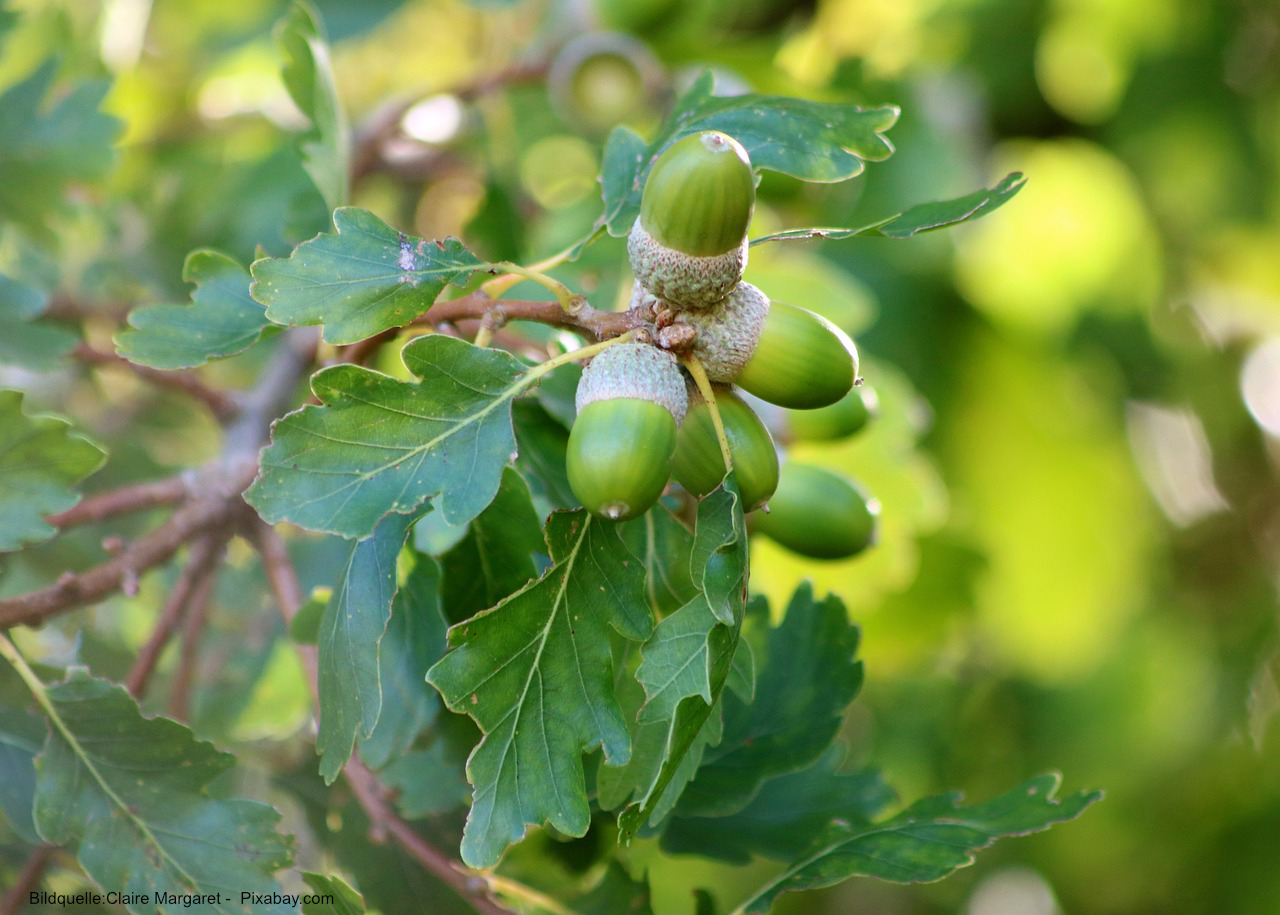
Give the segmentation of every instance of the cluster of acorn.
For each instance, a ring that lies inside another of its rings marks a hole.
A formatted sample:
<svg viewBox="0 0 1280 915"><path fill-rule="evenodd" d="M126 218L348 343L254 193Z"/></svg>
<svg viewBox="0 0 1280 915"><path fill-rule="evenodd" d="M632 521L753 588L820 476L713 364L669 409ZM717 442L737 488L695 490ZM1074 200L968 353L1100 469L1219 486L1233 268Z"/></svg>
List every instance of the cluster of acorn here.
<svg viewBox="0 0 1280 915"><path fill-rule="evenodd" d="M874 541L876 507L847 480L818 468L790 463L781 473L774 439L754 410L734 391L734 385L771 404L815 414L814 437L831 437L832 429L851 430L865 421L865 404L858 387L858 355L851 339L828 321L807 309L771 301L742 278L747 259L747 229L755 203L755 178L746 152L739 142L720 132L708 131L686 137L669 147L653 165L643 193L641 211L627 242L635 283L631 305L652 318L655 332L643 342L618 343L597 354L585 369L575 397L578 413L570 435L566 466L573 491L587 509L611 520L639 517L655 503L672 477L693 496L703 497L721 483L726 467L709 409L672 351L692 351L712 384L746 511L768 506L754 520L754 529L805 555L829 559L855 555ZM854 423L839 419L852 411Z"/></svg>

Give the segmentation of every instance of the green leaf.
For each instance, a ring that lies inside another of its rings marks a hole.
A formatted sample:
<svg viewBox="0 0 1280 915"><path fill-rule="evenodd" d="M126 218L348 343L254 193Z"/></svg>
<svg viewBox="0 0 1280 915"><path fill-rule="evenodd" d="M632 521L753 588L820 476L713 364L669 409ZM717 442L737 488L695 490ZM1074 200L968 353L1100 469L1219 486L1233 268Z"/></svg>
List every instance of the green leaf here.
<svg viewBox="0 0 1280 915"><path fill-rule="evenodd" d="M343 206L332 213L336 233L322 233L298 246L287 258L265 258L252 263L252 296L266 307L266 316L275 323L287 325L323 325L323 340L333 344L348 344L406 324L427 310L449 283L462 283L478 270L491 269L454 237L439 241L426 240L398 232L366 210Z"/></svg>
<svg viewBox="0 0 1280 915"><path fill-rule="evenodd" d="M793 229L764 236L751 240L753 246L773 241L814 238L842 239L857 236L876 236L897 239L907 239L919 234L956 225L983 217L999 208L1021 190L1026 181L1021 172L1013 172L989 189L983 189L958 198L916 205L901 213L859 228L814 227Z"/></svg>
<svg viewBox="0 0 1280 915"><path fill-rule="evenodd" d="M437 721L427 745L398 757L379 773L383 782L397 792L396 803L401 815L408 819L416 819L462 808L470 797L470 787L466 778L466 759L480 737L470 719L455 715L445 715Z"/></svg>
<svg viewBox="0 0 1280 915"><path fill-rule="evenodd" d="M346 203L348 195L349 169L348 157L351 144L348 126L340 106L329 54L329 48L318 14L310 4L296 0L275 29L276 46L285 59L282 78L293 101L311 123L311 128L302 136L300 146L305 169L323 196L328 209L332 210Z"/></svg>
<svg viewBox="0 0 1280 915"><path fill-rule="evenodd" d="M493 501L471 524L466 537L440 559L443 572L442 600L447 618L455 623L495 604L524 586L538 574L533 555L547 550L540 521L533 505L528 487L518 472L508 466L503 472L501 485Z"/></svg>
<svg viewBox="0 0 1280 915"><path fill-rule="evenodd" d="M443 654L446 643L446 623L441 610L440 589L441 571L434 559L415 553L414 564L392 602L390 620L380 644L378 662L382 699L381 710L372 734L360 743L360 756L371 768L380 769L409 748L422 730L430 726L439 712L439 696L424 682L427 671Z"/></svg>
<svg viewBox="0 0 1280 915"><path fill-rule="evenodd" d="M731 694L724 701L724 738L718 746L707 751L695 777L681 797L676 813L687 816L720 816L745 807L767 777L806 767L821 755L837 734L846 708L854 699L863 681L863 664L855 660L860 630L850 622L844 603L833 594L820 603L815 601L808 582L797 590L780 625L768 632L763 668L753 701L745 702Z"/></svg>
<svg viewBox="0 0 1280 915"><path fill-rule="evenodd" d="M462 859L472 867L494 866L507 846L522 838L527 824L547 823L569 836L584 836L590 824L590 809L585 789L582 753L602 746L606 760L615 765L625 764L631 750L627 728L615 699L610 627L632 640L645 639L653 626L644 595L643 564L624 546L615 526L580 511L553 514L545 532L554 565L540 578L501 603L450 630L450 651L427 675L452 710L472 716L485 734L469 760L468 775L475 792L462 843Z"/></svg>
<svg viewBox="0 0 1280 915"><path fill-rule="evenodd" d="M32 845L40 844L41 840L35 829L33 814L36 779L34 759L44 740L47 728L44 719L32 711L30 692L10 667L0 664L0 774L0 813L20 839Z"/></svg>
<svg viewBox="0 0 1280 915"><path fill-rule="evenodd" d="M184 264L183 280L196 286L188 305L163 304L134 308L128 316L130 327L115 335L117 352L132 362L166 370L194 367L243 352L255 343L269 325L262 306L249 295L249 275L246 269L229 256L210 249L199 249L189 254Z"/></svg>
<svg viewBox="0 0 1280 915"><path fill-rule="evenodd" d="M748 551L740 498L730 476L725 483L699 503L691 560L692 578L699 593L674 613L661 621L643 647L637 678L647 695L636 719L649 741L658 741L661 750L648 749L646 755L662 760L655 773L638 772L631 805L619 815L620 841L628 841L645 822L654 822L661 801L668 810L697 763L689 757L690 752L719 734L703 733L728 679L745 612Z"/></svg>
<svg viewBox="0 0 1280 915"><path fill-rule="evenodd" d="M811 768L768 779L746 807L728 816L684 817L678 809L665 824L661 840L663 851L675 854L695 854L741 864L749 863L753 856L760 855L786 860L800 856L835 819L854 827L866 826L894 800L894 794L877 771L869 770L853 774L839 774L834 771L843 750L835 746Z"/></svg>
<svg viewBox="0 0 1280 915"><path fill-rule="evenodd" d="M26 416L21 409L23 394L15 391L0 391L0 552L11 551L45 540L55 533L55 529L43 520L43 516L68 509L80 500L70 489L102 465L105 455L98 446L70 430L70 424L64 420L47 416Z"/></svg>
<svg viewBox="0 0 1280 915"><path fill-rule="evenodd" d="M738 140L747 150L754 168L777 171L811 182L839 182L860 174L866 161L880 161L891 156L894 147L881 135L896 122L900 111L893 106L864 109L857 106L749 93L730 97L714 97L715 79L707 70L676 104L673 112L651 143L647 144L627 127L615 128L606 145L601 178L605 209L600 221L614 236L626 235L638 215L645 179L655 159L671 144L684 136L706 130L721 130Z"/></svg>
<svg viewBox="0 0 1280 915"><path fill-rule="evenodd" d="M623 527L623 536L634 553L643 557L646 566L647 590L651 605L661 617L671 614L696 596L697 590L690 573L690 562L694 539L693 535L665 504L660 503L642 517L628 523Z"/></svg>
<svg viewBox="0 0 1280 915"><path fill-rule="evenodd" d="M517 466L540 504L552 509L572 509L580 505L568 482L566 458L569 430L540 404L532 399L525 399L513 404L513 419L517 444Z"/></svg>
<svg viewBox="0 0 1280 915"><path fill-rule="evenodd" d="M0 274L0 364L8 364L35 371L48 371L58 367L61 360L76 342L77 335L68 328L55 324L36 320L44 313L48 297L39 289Z"/></svg>
<svg viewBox="0 0 1280 915"><path fill-rule="evenodd" d="M368 738L374 731L383 704L379 665L379 648L391 614L391 604L397 592L397 559L406 539L412 518L394 514L383 521L369 538L353 543L320 624L318 636L318 680L320 713L316 749L321 758L320 771L327 784L334 782L350 755L357 735Z"/></svg>
<svg viewBox="0 0 1280 915"><path fill-rule="evenodd" d="M289 626L289 637L297 644L314 645L318 642L321 623L324 617L325 609L332 598L332 587L316 587L298 610Z"/></svg>
<svg viewBox="0 0 1280 915"><path fill-rule="evenodd" d="M347 538L367 537L386 514L411 512L428 499L450 524L463 525L481 512L497 493L503 469L516 449L510 415L510 401L534 380L517 360L501 350L475 347L464 341L442 335L430 335L413 340L401 353L405 364L421 381L403 382L362 367L343 364L323 370L312 377L312 388L323 405L309 405L275 422L272 444L262 452L260 475L245 497L268 522L287 521L311 530L336 533Z"/></svg>
<svg viewBox="0 0 1280 915"><path fill-rule="evenodd" d="M70 183L101 178L108 173L114 161L113 144L121 126L119 121L98 109L110 86L106 80L84 81L46 105L57 64L49 60L25 80L0 95L0 194L0 221L10 220L42 233L49 214L62 209L63 192Z"/></svg>
<svg viewBox="0 0 1280 915"><path fill-rule="evenodd" d="M241 905L240 892L280 893L272 874L291 863L291 843L274 831L280 815L267 805L241 799L211 799L204 792L210 782L233 765L232 757L195 738L187 727L166 718L143 718L135 702L122 687L73 669L64 682L44 687L53 726L39 758L35 819L40 834L51 843L75 846L80 864L100 887L133 893L220 894L220 901L206 908L216 912L285 912L285 905ZM156 906L134 907L137 912L155 912Z"/></svg>
<svg viewBox="0 0 1280 915"><path fill-rule="evenodd" d="M649 884L647 879L634 879L616 859L610 859L599 883L589 891L573 901L573 911L582 915L652 915Z"/></svg>
<svg viewBox="0 0 1280 915"><path fill-rule="evenodd" d="M1058 774L1046 774L1032 779L1008 793L990 801L965 808L958 806L960 796L952 793L919 801L901 814L875 827L835 828L812 849L735 910L739 912L766 912L781 893L829 886L855 876L870 876L898 883L934 882L973 862L973 854L1001 838L1031 834L1076 817L1102 796L1100 792L1078 792L1058 802L1053 796L1061 782Z"/></svg>
<svg viewBox="0 0 1280 915"><path fill-rule="evenodd" d="M303 871L301 875L306 885L318 895L332 897L332 902L303 902L302 909L303 915L363 915L365 908L363 897L339 877Z"/></svg>

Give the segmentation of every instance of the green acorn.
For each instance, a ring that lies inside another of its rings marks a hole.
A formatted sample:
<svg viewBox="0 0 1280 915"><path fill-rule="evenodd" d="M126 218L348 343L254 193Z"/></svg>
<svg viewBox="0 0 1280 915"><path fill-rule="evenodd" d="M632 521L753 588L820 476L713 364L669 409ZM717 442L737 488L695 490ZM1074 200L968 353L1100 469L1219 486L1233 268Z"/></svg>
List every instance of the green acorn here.
<svg viewBox="0 0 1280 915"><path fill-rule="evenodd" d="M716 386L716 401L724 426L745 511L753 511L772 496L778 483L779 471L777 452L769 431L752 409L726 386ZM718 486L725 474L724 463L708 405L700 397L689 409L687 416L678 433L676 450L672 466L674 478L692 495L701 498Z"/></svg>
<svg viewBox="0 0 1280 915"><path fill-rule="evenodd" d="M620 122L641 119L653 105L662 79L661 65L647 46L629 35L603 32L589 32L570 41L557 55L548 73L547 82L549 97L559 113L566 119L590 133L602 135Z"/></svg>
<svg viewBox="0 0 1280 915"><path fill-rule="evenodd" d="M768 503L768 511L755 515L754 531L764 534L788 549L814 559L845 559L856 555L876 542L879 502L867 497L849 480L821 468L789 462L782 470L777 490Z"/></svg>
<svg viewBox="0 0 1280 915"><path fill-rule="evenodd" d="M683 312L679 320L694 327L698 332L693 348L709 379L715 382L732 382L737 379L756 349L770 309L769 300L757 287L742 281L723 302L706 309Z"/></svg>
<svg viewBox="0 0 1280 915"><path fill-rule="evenodd" d="M805 441L831 441L846 438L859 432L878 414L879 404L874 389L866 385L856 385L841 400L829 406L811 410L797 410L789 413L787 417L788 429L794 439Z"/></svg>
<svg viewBox="0 0 1280 915"><path fill-rule="evenodd" d="M567 453L568 478L574 493L589 511L612 520L623 520L643 514L656 502L670 478L671 462L676 448L677 428L688 410L685 384L674 355L647 344L626 343L613 345L596 356L584 371L576 393L577 415L570 434Z"/></svg>
<svg viewBox="0 0 1280 915"><path fill-rule="evenodd" d="M813 409L835 404L850 391L858 374L858 354L855 346L846 334L830 322L813 312L789 304L774 302L770 307L754 351L735 381L739 386L760 398L776 405L794 409Z"/></svg>
<svg viewBox="0 0 1280 915"><path fill-rule="evenodd" d="M747 261L746 233L755 202L755 183L747 152L735 139L716 131L706 131L678 140L658 157L646 180L640 214L629 235L628 251L635 278L656 296L679 308L702 308L724 299L740 281Z"/></svg>

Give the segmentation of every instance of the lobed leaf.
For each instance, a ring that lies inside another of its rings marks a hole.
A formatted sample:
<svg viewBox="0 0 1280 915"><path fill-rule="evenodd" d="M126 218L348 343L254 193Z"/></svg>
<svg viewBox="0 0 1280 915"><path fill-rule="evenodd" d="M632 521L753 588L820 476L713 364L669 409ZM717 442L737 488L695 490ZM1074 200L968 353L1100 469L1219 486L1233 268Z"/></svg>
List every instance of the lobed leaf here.
<svg viewBox="0 0 1280 915"><path fill-rule="evenodd" d="M28 417L21 409L23 395L16 391L0 391L0 552L11 551L45 540L56 532L44 519L45 515L68 509L80 500L71 488L102 465L105 455L98 446L70 430L70 424L62 419L46 416Z"/></svg>
<svg viewBox="0 0 1280 915"><path fill-rule="evenodd" d="M895 239L907 239L921 233L949 227L980 218L998 209L1020 191L1026 181L1021 172L1012 172L991 188L979 190L958 198L916 205L903 212L860 228L814 227L791 229L750 240L752 246L774 241L815 238L842 239L857 236L876 236Z"/></svg>
<svg viewBox="0 0 1280 915"><path fill-rule="evenodd" d="M379 647L392 612L392 602L397 592L397 559L405 542L412 519L404 515L391 515L381 522L370 537L353 543L320 623L318 638L319 729L315 748L321 758L320 771L327 784L334 782L350 755L357 736L371 737L378 721L382 705Z"/></svg>
<svg viewBox="0 0 1280 915"><path fill-rule="evenodd" d="M894 799L894 793L874 769L851 774L839 774L834 770L842 751L835 746L812 767L766 780L746 807L726 816L684 816L679 808L664 825L661 842L664 851L677 854L695 854L739 864L749 863L755 854L785 860L800 856L836 819L852 827L868 826Z"/></svg>
<svg viewBox="0 0 1280 915"><path fill-rule="evenodd" d="M307 886L318 896L330 896L334 899L331 903L311 902L302 904L303 915L363 915L365 908L363 896L339 877L303 871L301 875Z"/></svg>
<svg viewBox="0 0 1280 915"><path fill-rule="evenodd" d="M1003 796L967 808L958 806L960 796L953 793L922 800L883 824L869 827L836 826L809 851L742 904L735 912L766 912L781 893L829 886L855 876L870 876L898 883L933 882L973 862L973 854L1003 837L1027 835L1079 816L1087 807L1101 798L1101 792L1078 792L1060 801L1053 797L1061 781L1057 773L1035 777Z"/></svg>
<svg viewBox="0 0 1280 915"><path fill-rule="evenodd" d="M853 701L863 681L863 663L855 660L860 632L849 620L845 605L835 594L816 602L807 582L796 591L780 624L767 633L764 659L753 702L730 695L724 699L724 739L713 749L708 750L696 775L681 797L676 813L685 816L720 816L739 810L749 802L766 778L808 766L822 755L838 732L846 707Z"/></svg>
<svg viewBox="0 0 1280 915"><path fill-rule="evenodd" d="M200 249L189 253L184 265L183 280L196 286L189 305L161 304L132 309L128 317L129 327L114 336L118 353L133 362L164 370L196 367L213 360L238 354L252 346L269 326L262 306L249 295L249 272L229 256L210 249Z"/></svg>
<svg viewBox="0 0 1280 915"><path fill-rule="evenodd" d="M34 822L45 841L74 847L81 866L100 887L131 893L218 894L220 901L205 908L214 912L286 912L286 905L241 905L241 891L268 894L282 892L271 875L291 862L291 843L274 831L280 815L269 806L242 799L212 799L204 792L209 783L233 764L232 757L195 738L187 727L166 718L143 718L134 700L120 686L72 669L66 680L45 688L53 725L39 759ZM152 906L132 909L137 912L178 911L178 907Z"/></svg>
<svg viewBox="0 0 1280 915"><path fill-rule="evenodd" d="M311 530L330 532L351 538L367 537L386 514L412 512L429 499L447 522L458 526L471 520L491 502L499 487L502 471L515 449L510 402L533 381L521 375L525 367L504 351L477 347L456 338L432 334L412 341L402 352L404 363L421 381L407 383L361 367L344 364L325 369L313 376L312 388L322 405L309 405L275 422L271 445L262 452L259 477L246 493L246 499L269 523L287 521Z"/></svg>
<svg viewBox="0 0 1280 915"><path fill-rule="evenodd" d="M310 129L302 136L300 144L304 167L323 197L328 209L332 210L346 203L349 189L349 151L351 146L350 131L340 106L327 43L318 15L310 4L296 0L275 29L276 44L285 61L282 77L291 98L310 123Z"/></svg>
<svg viewBox="0 0 1280 915"><path fill-rule="evenodd" d="M728 97L714 96L715 78L707 70L676 103L672 114L649 144L628 128L618 127L611 133L604 152L601 179L605 209L600 221L614 236L626 235L638 215L645 180L654 161L669 145L689 134L711 129L723 131L738 140L748 152L753 167L781 172L811 182L839 182L860 174L866 161L880 161L891 156L894 147L882 134L896 123L900 110L893 106L864 109L857 106L751 93Z"/></svg>
<svg viewBox="0 0 1280 915"><path fill-rule="evenodd" d="M494 866L507 846L521 839L528 825L547 823L566 835L584 836L590 824L590 809L585 787L582 754L598 745L611 765L626 763L631 751L628 729L615 699L610 629L634 641L647 637L653 625L645 599L643 563L626 548L614 525L580 511L552 514L545 530L553 564L541 578L492 608L450 629L450 650L427 675L450 709L472 716L485 735L468 760L468 777L475 791L461 846L463 860L472 867Z"/></svg>
<svg viewBox="0 0 1280 915"><path fill-rule="evenodd" d="M113 144L120 130L120 121L98 110L111 84L106 80L82 81L50 104L46 104L57 67L52 59L39 67L31 76L0 94L0 222L10 220L42 233L48 216L61 208L64 189L73 182L94 180L106 176L114 161Z"/></svg>
<svg viewBox="0 0 1280 915"><path fill-rule="evenodd" d="M366 210L343 206L333 212L334 233L322 233L298 246L287 258L263 258L252 263L252 296L266 307L267 319L282 325L323 325L323 340L333 344L349 344L405 324L427 310L449 283L461 283L477 271L490 268L456 239L424 240L395 230Z"/></svg>
<svg viewBox="0 0 1280 915"><path fill-rule="evenodd" d="M12 365L35 371L47 371L57 368L61 360L76 342L77 335L67 327L38 320L47 307L47 295L37 288L0 274L0 364Z"/></svg>

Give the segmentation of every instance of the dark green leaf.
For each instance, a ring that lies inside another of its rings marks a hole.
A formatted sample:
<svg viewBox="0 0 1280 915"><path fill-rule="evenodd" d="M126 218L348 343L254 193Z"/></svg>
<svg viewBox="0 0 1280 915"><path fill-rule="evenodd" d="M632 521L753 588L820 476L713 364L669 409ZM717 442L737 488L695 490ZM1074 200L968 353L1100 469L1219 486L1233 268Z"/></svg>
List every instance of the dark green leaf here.
<svg viewBox="0 0 1280 915"><path fill-rule="evenodd" d="M34 759L44 741L47 728L44 719L32 711L30 692L12 669L0 664L0 774L0 813L22 840L33 845L41 842L32 820L36 777Z"/></svg>
<svg viewBox="0 0 1280 915"><path fill-rule="evenodd" d="M328 209L334 209L347 202L349 169L348 158L351 143L348 127L340 106L330 61L328 44L317 14L310 4L296 0L289 11L277 26L275 32L276 43L285 60L282 77L292 99L312 125L302 137L300 146L305 168L324 198Z"/></svg>
<svg viewBox="0 0 1280 915"><path fill-rule="evenodd" d="M76 341L76 334L68 328L52 323L35 320L45 311L47 296L40 290L0 274L0 364L12 365L36 371L54 370Z"/></svg>
<svg viewBox="0 0 1280 915"><path fill-rule="evenodd" d="M715 735L703 732L729 676L745 612L748 552L740 499L730 476L727 482L700 502L691 555L692 577L698 590L696 597L661 621L641 650L643 659L636 676L647 695L636 722L646 729L646 739L659 741L661 764L651 778L636 779L630 806L619 816L621 839L627 842L644 823L653 821L661 801L664 811L670 807L697 763L688 755L700 742L704 745ZM675 790L664 799L664 795L673 785Z"/></svg>
<svg viewBox="0 0 1280 915"><path fill-rule="evenodd" d="M48 539L56 530L43 520L43 516L70 508L80 500L70 488L100 467L104 459L103 451L86 439L70 431L70 424L61 419L47 416L26 416L21 409L23 394L15 391L0 391L0 552L14 550Z"/></svg>
<svg viewBox="0 0 1280 915"><path fill-rule="evenodd" d="M493 501L471 524L466 537L440 559L443 572L442 602L448 621L458 622L496 604L522 587L538 574L532 554L547 552L541 524L532 503L528 487L519 473L509 467L504 470L501 485Z"/></svg>
<svg viewBox="0 0 1280 915"><path fill-rule="evenodd" d="M577 413L575 400L578 385L582 375L582 367L576 363L570 363L560 367L544 376L536 389L537 398L546 411L567 429L571 429Z"/></svg>
<svg viewBox="0 0 1280 915"><path fill-rule="evenodd" d="M301 875L305 883L317 895L323 897L332 897L332 902L304 902L302 909L303 915L362 915L365 911L364 901L362 896L339 877L303 871Z"/></svg>
<svg viewBox="0 0 1280 915"><path fill-rule="evenodd" d="M345 568L339 575L318 632L318 676L320 716L316 748L321 757L320 771L327 784L335 780L349 757L357 735L368 738L377 724L382 705L379 664L379 646L390 618L392 601L397 591L397 559L407 537L411 517L394 514L383 521L369 538L352 544Z"/></svg>
<svg viewBox="0 0 1280 915"><path fill-rule="evenodd" d="M379 667L382 698L381 711L372 734L360 743L360 753L363 760L375 769L381 768L408 749L421 731L431 725L439 711L439 698L425 681L426 672L443 654L446 641L446 624L441 611L440 591L441 573L435 559L416 553L414 565L392 602L390 620L379 647Z"/></svg>
<svg viewBox="0 0 1280 915"><path fill-rule="evenodd" d="M859 640L859 629L850 622L844 603L833 594L820 603L814 601L811 586L806 582L795 592L781 624L768 632L766 651L754 701L746 702L731 694L724 701L724 738L720 744L706 753L695 778L683 794L675 811L683 816L720 816L745 807L767 777L803 768L819 757L837 734L845 709L857 694L863 679L863 663L854 660Z"/></svg>
<svg viewBox="0 0 1280 915"><path fill-rule="evenodd" d="M216 912L286 912L286 906L241 905L239 892L280 893L271 875L291 862L291 844L274 830L280 815L268 806L243 799L211 799L203 792L210 781L233 765L232 757L195 738L189 729L173 720L142 717L134 700L119 686L73 669L64 682L46 687L54 724L39 759L35 822L46 841L75 847L80 864L100 887L139 893L221 894L221 902L206 908ZM134 907L135 912L155 912L156 906Z"/></svg>
<svg viewBox="0 0 1280 915"><path fill-rule="evenodd" d="M621 541L614 525L580 512L554 514L548 522L546 537L554 564L543 576L497 606L450 630L450 651L428 674L451 709L471 715L486 734L467 765L474 796L462 845L462 859L475 868L495 865L505 848L522 837L528 824L548 823L567 835L584 836L591 821L581 754L599 745L612 765L625 763L631 751L626 724L615 700L610 627L632 640L644 639L652 629L651 615L644 598L643 565Z"/></svg>
<svg viewBox="0 0 1280 915"><path fill-rule="evenodd" d="M110 86L106 80L82 82L50 104L46 104L57 65L49 60L25 80L0 94L0 221L11 220L41 232L50 213L61 208L63 191L71 182L95 180L106 175L114 162L113 146L121 123L98 109Z"/></svg>
<svg viewBox="0 0 1280 915"><path fill-rule="evenodd" d="M683 817L679 810L665 823L661 841L664 851L680 854L694 854L745 864L756 854L786 860L802 854L834 819L853 827L867 826L895 797L876 770L847 775L833 771L843 751L833 747L814 767L767 780L746 807L728 816Z"/></svg>
<svg viewBox="0 0 1280 915"><path fill-rule="evenodd" d="M871 876L898 883L934 882L973 862L973 854L1000 838L1027 835L1079 816L1087 807L1101 798L1101 792L1078 792L1058 802L1053 796L1060 783L1060 775L1046 774L1032 779L1001 797L966 808L959 807L959 795L952 793L920 801L889 821L874 827L834 827L817 845L739 907L738 912L766 912L780 893L829 886L855 876Z"/></svg>
<svg viewBox="0 0 1280 915"><path fill-rule="evenodd" d="M453 237L437 242L399 233L366 210L343 206L332 213L336 233L323 233L299 245L287 258L265 258L252 263L252 296L265 306L268 319L283 325L324 325L323 339L332 344L350 344L406 323L426 311L449 283L463 281L476 271L489 268Z"/></svg>
<svg viewBox="0 0 1280 915"><path fill-rule="evenodd" d="M697 595L697 589L691 577L690 568L693 535L665 504L659 503L654 509L624 526L622 535L634 553L644 558L647 577L647 587L651 605L660 616L668 615L678 609Z"/></svg>
<svg viewBox="0 0 1280 915"><path fill-rule="evenodd" d="M445 715L437 722L428 745L400 756L379 773L383 782L397 791L396 802L402 817L416 819L463 808L471 795L466 776L466 763L468 755L478 741L479 735L470 719L455 715Z"/></svg>
<svg viewBox="0 0 1280 915"><path fill-rule="evenodd" d="M600 881L594 888L573 901L573 911L582 915L652 915L648 879L634 879L617 860L610 860Z"/></svg>
<svg viewBox="0 0 1280 915"><path fill-rule="evenodd" d="M857 236L877 236L896 239L906 239L918 234L952 226L980 218L996 210L1020 191L1026 180L1021 173L1015 172L1008 175L990 189L983 189L955 199L919 204L899 214L859 228L816 227L793 229L756 238L751 241L752 246L771 241L814 238L842 239Z"/></svg>
<svg viewBox="0 0 1280 915"><path fill-rule="evenodd" d="M465 524L481 512L497 493L503 469L515 448L509 404L533 380L521 376L522 365L504 351L475 347L463 340L434 334L413 340L403 351L404 362L422 381L403 382L361 367L340 364L315 374L311 386L323 405L308 406L276 422L272 443L262 454L260 475L245 497L268 522L288 521L311 530L332 532L350 538L367 536L387 513L409 513L434 496L433 509L452 525Z"/></svg>
<svg viewBox="0 0 1280 915"><path fill-rule="evenodd" d="M604 211L601 221L615 237L627 234L638 214L645 180L654 161L667 146L686 135L705 130L721 130L738 140L746 149L755 168L781 172L809 182L837 182L853 177L862 172L865 161L885 160L893 151L892 145L881 135L897 121L899 110L893 106L865 109L852 105L817 102L787 97L754 94L714 97L714 76L707 70L675 105L674 112L649 145L626 127L615 128L604 151L602 175Z"/></svg>
<svg viewBox="0 0 1280 915"><path fill-rule="evenodd" d="M130 328L117 333L115 340L118 353L133 362L165 370L193 367L242 352L257 341L268 324L263 307L249 296L249 275L245 268L226 255L208 248L190 252L184 265L183 280L197 286L188 305L163 304L136 308L128 316Z"/></svg>
<svg viewBox="0 0 1280 915"><path fill-rule="evenodd" d="M566 454L569 431L560 421L552 417L541 404L526 398L514 404L513 417L517 446L517 465L540 504L552 509L572 509L580 504L572 491L567 478Z"/></svg>

